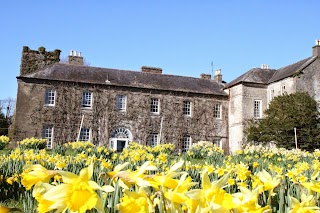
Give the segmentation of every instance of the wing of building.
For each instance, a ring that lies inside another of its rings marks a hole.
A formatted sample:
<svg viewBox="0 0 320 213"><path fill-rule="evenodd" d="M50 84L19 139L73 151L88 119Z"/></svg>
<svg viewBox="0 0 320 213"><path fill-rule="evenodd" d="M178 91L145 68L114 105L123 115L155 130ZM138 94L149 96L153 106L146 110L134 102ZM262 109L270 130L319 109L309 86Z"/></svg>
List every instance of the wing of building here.
<svg viewBox="0 0 320 213"><path fill-rule="evenodd" d="M105 145L120 151L132 141L151 146L164 143L174 143L178 151L186 151L190 146L192 142L203 141L212 141L226 150L229 150L228 135L228 94L223 90L224 86L220 72L216 74L215 79L211 79L211 75L202 74L200 78L196 78L162 74L161 68L143 66L140 71L134 71L85 66L81 54L74 51L71 52L67 63L59 63L60 49L48 53L43 47L36 50L31 50L27 47L23 47L20 74L18 78L18 89L16 105L14 129L16 141L29 137L42 137L48 139L48 148L72 141L90 141L96 144Z"/></svg>
<svg viewBox="0 0 320 213"><path fill-rule="evenodd" d="M229 144L231 152L241 148L242 143L245 139L243 132L246 119L260 119L264 117L263 113L266 109L270 101L276 96L286 93L290 94L300 91L307 91L316 101L320 101L320 40L316 40L316 44L312 49L312 56L287 66L277 69L269 69L268 65L262 65L261 68L255 68L248 71L226 85L225 90L229 95Z"/></svg>

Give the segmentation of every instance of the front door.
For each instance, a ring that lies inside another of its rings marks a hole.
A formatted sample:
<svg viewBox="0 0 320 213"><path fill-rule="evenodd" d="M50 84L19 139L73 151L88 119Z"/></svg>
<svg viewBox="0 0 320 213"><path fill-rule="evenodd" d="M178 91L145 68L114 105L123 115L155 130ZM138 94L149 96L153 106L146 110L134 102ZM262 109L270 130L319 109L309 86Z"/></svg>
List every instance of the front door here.
<svg viewBox="0 0 320 213"><path fill-rule="evenodd" d="M118 152L122 152L125 147L126 147L126 140L117 140L116 151Z"/></svg>

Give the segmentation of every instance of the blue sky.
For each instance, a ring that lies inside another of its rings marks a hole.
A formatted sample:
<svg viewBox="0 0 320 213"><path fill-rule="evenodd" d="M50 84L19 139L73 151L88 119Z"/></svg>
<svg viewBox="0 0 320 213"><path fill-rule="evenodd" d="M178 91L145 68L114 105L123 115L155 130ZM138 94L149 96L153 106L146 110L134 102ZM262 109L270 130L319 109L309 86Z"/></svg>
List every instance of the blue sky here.
<svg viewBox="0 0 320 213"><path fill-rule="evenodd" d="M264 1L245 0L239 1L209 1L169 0L155 1L151 0L139 1L95 1L69 0L39 1L41 0L25 1L11 0L2 2L0 7L1 41L1 67L0 100L9 97L16 98L17 84L16 78L19 74L22 46L28 46L33 49L43 46L50 51L56 49L62 50L61 58L66 58L70 50L76 50L81 52L87 62L92 66L133 70L140 70L141 66L153 66L163 68L163 73L177 75L199 77L201 73L211 73L211 61L213 61L213 70L221 68L224 80L228 82L250 69L254 67L259 67L263 64L268 64L270 68L279 68L307 57L311 56L311 49L316 39L320 39L319 14L319 2L315 0L306 1L290 0L278 1L274 0Z"/></svg>

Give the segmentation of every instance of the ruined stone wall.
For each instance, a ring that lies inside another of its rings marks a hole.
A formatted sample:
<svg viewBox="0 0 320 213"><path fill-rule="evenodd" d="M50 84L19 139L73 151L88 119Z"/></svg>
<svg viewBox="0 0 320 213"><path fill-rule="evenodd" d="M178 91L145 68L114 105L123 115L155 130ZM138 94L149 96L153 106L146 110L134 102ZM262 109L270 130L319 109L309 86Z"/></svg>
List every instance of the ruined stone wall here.
<svg viewBox="0 0 320 213"><path fill-rule="evenodd" d="M133 136L133 140L145 145L150 133L160 133L160 127L161 119L163 119L163 126L162 130L161 143L175 143L179 148L182 136L187 135L191 136L193 143L201 140L212 141L217 137L222 139L223 149L228 150L227 133L228 109L228 100L226 96L198 95L188 93L128 88L109 85L76 84L71 83L53 82L25 79L19 79L15 127L16 135L15 140L20 140L27 137L41 137L41 132L43 125L54 125L54 145L76 140L80 125L82 116L84 115L83 127L91 128L92 132L92 142L107 145L112 130L118 127L125 127L129 129ZM81 109L82 91L91 91L93 95L93 102L92 109ZM56 101L55 106L45 106L45 88L54 88L56 91ZM125 112L116 111L116 95L127 95L127 106ZM154 115L150 113L150 98L160 98L160 115ZM188 100L192 102L192 117L182 115L183 100ZM213 117L213 105L220 102L222 106L222 119L217 119Z"/></svg>
<svg viewBox="0 0 320 213"><path fill-rule="evenodd" d="M55 63L59 63L61 50L57 49L51 52L45 51L47 50L43 47L39 47L39 49L37 50L32 50L28 47L24 45L22 52L21 62L20 69L20 75L24 75L32 73L37 70L41 69L48 65Z"/></svg>

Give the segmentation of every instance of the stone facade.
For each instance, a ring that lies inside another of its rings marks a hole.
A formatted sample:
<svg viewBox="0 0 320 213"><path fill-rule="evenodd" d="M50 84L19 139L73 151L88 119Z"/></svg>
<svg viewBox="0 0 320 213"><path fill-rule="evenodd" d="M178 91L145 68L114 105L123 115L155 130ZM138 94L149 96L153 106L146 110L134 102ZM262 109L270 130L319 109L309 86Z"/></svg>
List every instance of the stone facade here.
<svg viewBox="0 0 320 213"><path fill-rule="evenodd" d="M245 128L246 121L253 118L258 119L260 118L255 116L255 104L258 99L260 104L258 107L262 113L261 118L265 117L264 116L263 112L267 109L268 105L273 98L280 95L294 93L300 91L307 91L316 101L320 101L320 41L316 40L316 44L312 49L312 56L291 65L275 70L269 69L268 65L264 65L260 68L255 68L249 71L228 84L225 88L225 90L229 95L229 143L230 151L233 152L238 149L241 149L242 144L246 141L245 136L243 132Z"/></svg>
<svg viewBox="0 0 320 213"><path fill-rule="evenodd" d="M112 84L116 81L111 72L104 84L96 83L83 83L71 79L71 72L67 68L73 69L78 73L81 64L77 62L76 66L63 65L66 69L60 70L65 80L56 80L47 76L54 76L57 72L51 67L45 68L40 71L36 69L29 72L34 74L22 75L18 77L18 88L14 128L16 141L29 137L45 137L44 129L48 127L52 134L50 147L77 140L79 135L80 126L89 130L90 134L89 140L96 144L109 146L114 143L135 141L150 146L150 135L156 135L157 143L174 143L179 151L185 149L184 137L191 142L206 141L219 142L223 149L229 151L228 136L228 96L222 91L223 85L216 87L221 89L219 94L194 91L171 90L166 88L160 89L137 87L124 86ZM172 78L161 74L161 68L143 67L142 72L133 73L150 77L150 81L155 81L154 74L157 78ZM215 86L219 84L212 79L196 79L184 77L175 77L183 82L190 81L199 81L204 84ZM82 107L83 96L84 92L90 93L91 107ZM159 100L159 113L152 113L150 109L152 99ZM118 110L118 96L125 97L125 109ZM47 104L47 91L53 92L54 100L51 104ZM190 115L182 113L185 102L190 104ZM221 107L218 117L213 109L217 104ZM99 71L94 70L96 76L109 70ZM38 76L43 72L48 75L42 78ZM81 66L84 69L96 69ZM114 73L123 72L117 69ZM72 60L73 63L78 60Z"/></svg>

